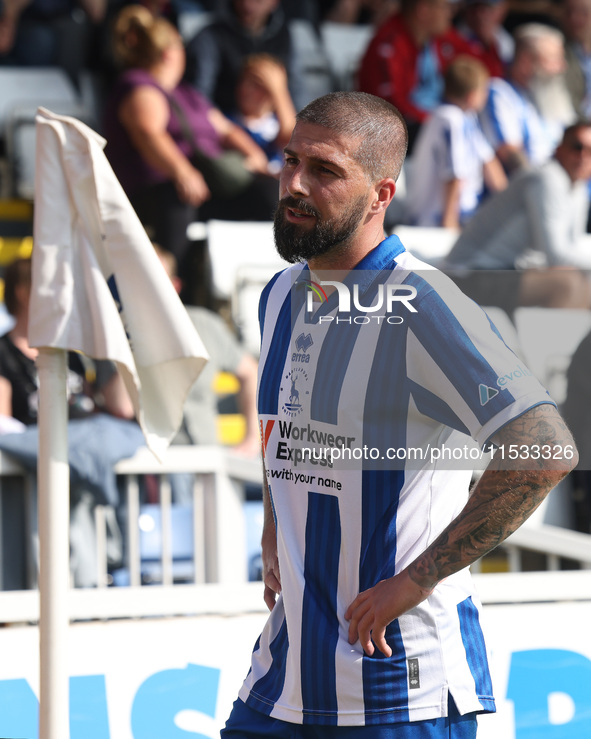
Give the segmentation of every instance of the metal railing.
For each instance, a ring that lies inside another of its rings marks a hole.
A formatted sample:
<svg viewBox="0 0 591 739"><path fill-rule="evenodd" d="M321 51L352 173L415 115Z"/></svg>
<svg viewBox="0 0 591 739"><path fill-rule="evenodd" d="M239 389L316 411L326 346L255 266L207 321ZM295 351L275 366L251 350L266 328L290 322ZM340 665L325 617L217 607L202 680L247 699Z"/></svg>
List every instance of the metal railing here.
<svg viewBox="0 0 591 739"><path fill-rule="evenodd" d="M240 457L221 447L171 446L160 463L145 447L132 458L123 460L115 466L115 472L122 483L123 501L126 523L122 526L123 544L123 568L127 574L128 587L107 587L113 582L107 563L107 519L114 511L100 505L94 508L97 571L95 588L70 588L74 603L80 598L95 605L84 613L86 618L149 615L154 612L165 615L179 598L170 594L197 585L211 584L240 586L248 583L245 516L244 511L245 485L261 485L262 469L260 460ZM15 591L0 591L0 621L30 620L37 597L37 539L30 479L19 464L8 455L0 453L0 495L4 495L4 484L9 476L23 479L18 491L22 498L25 543L26 589ZM157 579L151 578L148 585L142 574L140 543L141 482L144 475L157 475L160 546ZM171 492L171 474L190 473L194 476L192 487L192 505L182 508L191 518L190 526L193 551L181 585L176 582L172 520L174 509ZM11 553L1 546L4 568L11 566ZM139 610L137 603L146 603Z"/></svg>
<svg viewBox="0 0 591 739"><path fill-rule="evenodd" d="M107 542L106 509L101 506L95 508L97 563L97 588L71 588L69 592L71 620L182 615L264 610L260 583L248 583L245 515L244 510L245 485L260 485L262 480L261 460L242 458L221 447L171 446L160 463L147 449L140 449L134 457L117 463L115 471L123 482L124 502L128 524L124 528L123 564L128 574L128 586L109 587L112 579L107 566ZM560 557L574 560L583 569L591 567L591 536L548 524L524 525L503 544L507 552L510 572L521 571L521 552L531 550L547 555L546 570L558 570ZM175 576L170 475L191 472L194 478L190 510L193 547L189 576L179 582ZM157 475L159 482L159 505L161 528L161 547L157 579L147 584L142 576L142 559L140 549L140 497L141 481L143 475ZM36 622L38 618L38 593L36 589L35 536L30 514L24 516L27 526L29 589L0 592L0 622ZM0 492L7 476L26 477L21 467L7 455L0 453ZM23 484L23 506L29 509L30 490ZM495 574L476 575L484 582L494 582ZM478 574L477 562L473 569Z"/></svg>

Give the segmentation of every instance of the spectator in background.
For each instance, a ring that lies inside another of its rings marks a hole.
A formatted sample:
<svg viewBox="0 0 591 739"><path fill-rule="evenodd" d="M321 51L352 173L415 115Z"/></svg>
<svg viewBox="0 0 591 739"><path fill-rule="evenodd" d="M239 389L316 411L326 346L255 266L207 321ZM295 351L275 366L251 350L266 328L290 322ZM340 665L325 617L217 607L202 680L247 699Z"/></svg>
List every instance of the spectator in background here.
<svg viewBox="0 0 591 739"><path fill-rule="evenodd" d="M28 321L31 286L31 263L29 259L17 259L6 267L4 276L5 288L4 300L7 310L15 318L14 326L0 338L0 415L13 417L26 426L37 424L38 400L38 380L35 362L38 355L38 349L30 347L28 340ZM69 353L68 387L69 418L85 417L99 410L121 418L133 419L134 410L122 380L111 361L94 362L77 353Z"/></svg>
<svg viewBox="0 0 591 739"><path fill-rule="evenodd" d="M487 67L492 77L504 77L514 54L514 39L502 24L506 11L507 5L505 0L462 0L461 7L455 19L454 24L459 33L468 41L473 52Z"/></svg>
<svg viewBox="0 0 591 739"><path fill-rule="evenodd" d="M218 413L217 400L213 387L217 373L228 372L236 376L240 386L237 399L238 407L245 420L245 435L241 442L232 451L244 456L257 456L260 452L260 438L256 405L257 362L242 346L222 318L212 311L199 307L188 307L188 313L208 352L210 359L190 391L185 405L183 423L172 444L216 445L220 443L217 426ZM177 273L176 260L172 254L155 245L155 249L174 286L180 292L182 283Z"/></svg>
<svg viewBox="0 0 591 739"><path fill-rule="evenodd" d="M412 175L409 180L406 202L408 206L407 221L410 225L456 228L463 226L473 214L487 191L494 192L506 188L507 180L504 171L492 148L483 135L477 116L487 100L489 75L483 63L472 57L459 56L449 65L444 74L444 103L437 107L422 126L416 141L413 157Z"/></svg>
<svg viewBox="0 0 591 739"><path fill-rule="evenodd" d="M399 9L399 0L319 0L323 20L332 22L350 24L368 24L379 26L393 13Z"/></svg>
<svg viewBox="0 0 591 739"><path fill-rule="evenodd" d="M505 17L504 24L505 28L512 34L518 26L530 23L539 23L558 28L561 9L562 0L507 0L507 13Z"/></svg>
<svg viewBox="0 0 591 739"><path fill-rule="evenodd" d="M89 53L93 33L104 20L107 7L107 0L3 0L0 6L0 65L25 66L58 66L64 68L76 82L80 67L85 66L90 62Z"/></svg>
<svg viewBox="0 0 591 739"><path fill-rule="evenodd" d="M591 0L563 0L561 25L565 36L565 47L566 65L565 80L574 107L578 115L585 116L591 115Z"/></svg>
<svg viewBox="0 0 591 739"><path fill-rule="evenodd" d="M143 442L143 434L134 420L134 408L113 362L92 360L78 353L70 352L68 356L67 392L69 417L68 446L70 465L70 539L72 575L76 586L84 587L97 585L97 572L94 509L97 503L108 506L117 504L113 465L120 458L132 455ZM30 346L28 340L28 318L31 287L31 262L27 259L18 259L7 266L4 274L6 307L15 320L13 328L0 339L0 418L12 417L22 424L22 433L0 436L0 448L16 457L26 469L36 469L37 436L23 431L35 432L38 421L38 394L39 386L36 362L38 350ZM109 516L108 552L115 561L121 553L120 532L113 517ZM103 419L101 426L94 423L99 418ZM8 428L9 433L17 429Z"/></svg>
<svg viewBox="0 0 591 739"><path fill-rule="evenodd" d="M267 156L250 136L227 118L197 91L181 81L185 68L185 54L180 34L166 19L153 16L144 6L132 5L123 9L117 18L114 29L114 48L124 70L110 95L105 112L104 130L107 141L106 153L125 191L151 237L176 256L182 271L187 269L188 252L187 227L198 215L203 221L221 212L226 219L253 220L271 219L277 198L277 187L274 178L268 176ZM246 174L247 180L241 192L233 197L213 197L205 174L192 161L197 149L216 160L224 155L225 150L234 150L244 156L236 177Z"/></svg>
<svg viewBox="0 0 591 739"><path fill-rule="evenodd" d="M400 11L393 15L377 30L366 51L360 65L357 84L359 90L382 97L398 108L405 120L409 133L409 152L412 152L413 143L420 126L441 101L443 92L443 71L458 54L471 54L469 44L451 26L453 4L447 0L400 0Z"/></svg>
<svg viewBox="0 0 591 739"><path fill-rule="evenodd" d="M589 412L591 405L591 384L589 380L591 369L591 332L584 337L573 355L567 373L567 392L563 407L563 416L572 433L579 452L579 463L571 475L575 529L584 533L591 534L591 418Z"/></svg>
<svg viewBox="0 0 591 739"><path fill-rule="evenodd" d="M509 175L521 167L540 164L549 159L560 140L565 127L574 121L575 115L563 78L565 67L563 37L558 30L542 24L525 24L515 31L515 53L506 79L491 78L489 98L481 117L484 132L494 148L506 171Z"/></svg>
<svg viewBox="0 0 591 739"><path fill-rule="evenodd" d="M585 234L589 204L589 196L586 182L591 176L591 121L580 121L567 128L553 158L540 166L523 170L514 176L504 191L490 197L479 209L463 230L447 258L444 268L460 281L461 289L483 305L499 305L511 313L516 306L591 308L591 284L582 270L591 270L591 250Z"/></svg>
<svg viewBox="0 0 591 739"><path fill-rule="evenodd" d="M278 173L283 163L283 148L288 142L295 124L295 108L289 92L285 67L279 60L267 54L257 54L246 58L236 91L237 112L230 117L253 137L255 141L265 152L269 161L270 172Z"/></svg>
<svg viewBox="0 0 591 739"><path fill-rule="evenodd" d="M214 17L187 45L187 68L186 79L225 114L230 115L236 108L235 93L245 58L253 54L267 53L281 60L287 71L290 92L297 109L305 103L305 91L289 25L278 0L220 0L220 7Z"/></svg>

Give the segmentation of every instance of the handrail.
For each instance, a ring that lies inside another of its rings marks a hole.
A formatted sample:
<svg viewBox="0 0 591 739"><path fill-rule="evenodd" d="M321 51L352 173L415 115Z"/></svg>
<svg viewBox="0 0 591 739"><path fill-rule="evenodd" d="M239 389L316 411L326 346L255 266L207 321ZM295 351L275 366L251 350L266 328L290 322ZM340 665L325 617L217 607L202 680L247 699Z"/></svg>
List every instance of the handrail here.
<svg viewBox="0 0 591 739"><path fill-rule="evenodd" d="M162 546L161 568L163 585L173 585L173 571L171 518L172 512L169 475L176 473L194 473L192 539L196 543L193 549L193 582L229 582L238 583L247 581L246 532L243 502L245 484L262 484L262 467L260 459L240 457L224 447L214 446L171 446L160 461L146 448L142 448L131 458L119 461L114 467L115 473L123 478L125 489L122 505L128 521L134 522L125 531L125 564L131 586L141 586L140 539L140 482L142 474L157 475L160 482L160 506ZM97 536L97 566L95 582L103 589L108 583L106 547L105 507L95 506L95 525ZM0 453L0 477L24 475L24 469L7 453ZM27 559L34 564L36 560L34 522L25 516L28 525L26 535ZM32 565L28 582L30 588L36 585L36 568ZM23 506L27 496L23 494Z"/></svg>
<svg viewBox="0 0 591 739"><path fill-rule="evenodd" d="M248 583L245 568L246 560L243 483L259 484L263 481L261 460L241 457L222 447L172 446L159 462L148 449L142 448L132 458L119 461L114 470L127 481L131 520L137 520L139 512L138 479L142 474L154 474L163 477L175 472L192 472L196 474L193 503L194 513L194 540L199 542L194 555L194 583L172 583L172 561L170 551L162 561L163 583L146 587L141 584L139 553L139 528L130 526L127 543L131 585L127 587L106 587L106 557L103 564L102 579L97 588L72 588L69 595L71 619L137 617L213 613L264 611L261 583ZM587 572L571 571L528 573L521 578L519 552L526 549L544 553L549 559L549 570L556 569L557 559L561 557L579 562L583 568L591 566L591 536L555 526L531 523L519 528L503 545L510 554L511 573L475 574L484 603L531 602L550 599L591 600L591 583ZM0 611L4 622L35 622L38 617L38 593L35 588L25 591L0 591ZM24 475L22 467L8 455L0 452L0 477ZM170 503L163 500L169 511L163 517L170 516ZM529 586L523 587L526 578Z"/></svg>
<svg viewBox="0 0 591 739"><path fill-rule="evenodd" d="M591 535L563 528L555 525L543 524L530 525L527 523L518 529L505 541L503 546L510 552L511 570L516 571L520 569L520 563L519 559L521 550L529 550L544 554L548 559L548 569L555 570L559 568L559 559L563 558L576 561L585 568L591 567Z"/></svg>
<svg viewBox="0 0 591 739"><path fill-rule="evenodd" d="M69 594L70 620L107 619L215 615L232 615L250 613L268 613L263 598L263 586L260 581L236 585L211 584L97 589L72 589ZM588 572L576 571L555 572L497 573L477 574L473 575L479 598L485 606L551 602L591 602L591 579ZM39 594L37 590L0 592L0 609L3 623L37 623L39 616Z"/></svg>

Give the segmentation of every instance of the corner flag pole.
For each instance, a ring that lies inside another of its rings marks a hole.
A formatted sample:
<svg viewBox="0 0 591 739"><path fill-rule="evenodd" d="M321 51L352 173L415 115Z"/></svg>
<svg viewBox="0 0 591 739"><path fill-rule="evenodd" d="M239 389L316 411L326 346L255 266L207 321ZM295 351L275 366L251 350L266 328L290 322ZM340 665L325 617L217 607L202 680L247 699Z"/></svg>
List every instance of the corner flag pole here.
<svg viewBox="0 0 591 739"><path fill-rule="evenodd" d="M40 348L38 358L39 388L39 448L37 473L38 483L38 524L40 549L39 578L40 608L39 628L40 640L40 696L39 739L69 739L69 672L68 668L69 588L69 476L67 430L68 410L66 384L67 370L67 353L62 349Z"/></svg>

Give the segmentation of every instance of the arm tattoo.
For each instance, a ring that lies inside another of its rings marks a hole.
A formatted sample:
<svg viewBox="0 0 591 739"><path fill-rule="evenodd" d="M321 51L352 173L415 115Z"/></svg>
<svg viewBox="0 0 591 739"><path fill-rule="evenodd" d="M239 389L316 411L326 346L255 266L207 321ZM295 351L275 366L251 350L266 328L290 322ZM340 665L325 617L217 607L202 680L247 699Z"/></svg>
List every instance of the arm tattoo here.
<svg viewBox="0 0 591 739"><path fill-rule="evenodd" d="M497 546L525 522L554 486L577 464L575 452L571 459L533 459L528 456L512 460L495 456L475 487L464 509L426 550L409 567L409 575L414 582L424 588L432 589L438 582L472 563ZM522 449L550 444L554 447L575 449L573 439L554 406L546 404L535 407L510 423L499 432L493 440L496 445L518 445Z"/></svg>

